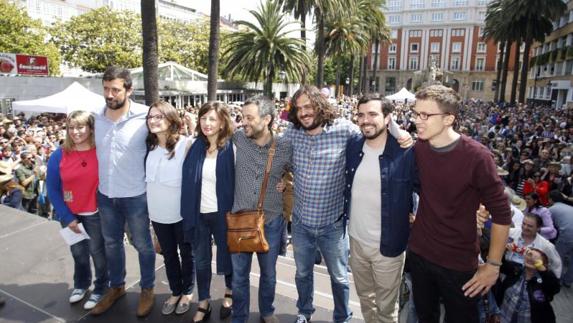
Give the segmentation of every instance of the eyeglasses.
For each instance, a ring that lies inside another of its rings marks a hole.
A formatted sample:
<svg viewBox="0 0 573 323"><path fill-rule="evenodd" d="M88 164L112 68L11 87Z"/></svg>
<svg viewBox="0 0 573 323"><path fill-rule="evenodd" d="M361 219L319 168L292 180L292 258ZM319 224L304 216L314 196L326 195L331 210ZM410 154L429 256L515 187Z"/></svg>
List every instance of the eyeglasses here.
<svg viewBox="0 0 573 323"><path fill-rule="evenodd" d="M433 116L440 115L450 115L450 113L432 113L418 112L414 110L411 110L412 115L414 118L415 119L419 117L422 120L428 120L428 118Z"/></svg>
<svg viewBox="0 0 573 323"><path fill-rule="evenodd" d="M145 118L149 121L149 120L154 121L159 121L163 120L165 116L161 114L157 114L153 115L149 115Z"/></svg>

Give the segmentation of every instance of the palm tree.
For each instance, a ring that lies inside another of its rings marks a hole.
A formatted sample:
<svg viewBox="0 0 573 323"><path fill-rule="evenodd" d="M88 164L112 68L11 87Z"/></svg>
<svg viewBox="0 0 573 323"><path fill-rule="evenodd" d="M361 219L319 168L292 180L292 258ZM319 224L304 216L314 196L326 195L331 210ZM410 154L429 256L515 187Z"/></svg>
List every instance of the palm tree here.
<svg viewBox="0 0 573 323"><path fill-rule="evenodd" d="M503 15L502 0L494 0L488 5L485 20L485 25L483 34L486 41L493 40L499 47L499 55L496 79L496 90L494 96L494 103L501 99L500 98L504 96L500 90L502 88L501 84L502 78L502 72L504 69L504 56L506 43L508 43L507 34L503 27L499 29L499 26L505 22ZM505 85L503 87L505 91Z"/></svg>
<svg viewBox="0 0 573 323"><path fill-rule="evenodd" d="M141 20L142 24L143 56L143 66L145 97L145 102L148 106L159 100L158 83L158 46L156 12L155 1L141 1Z"/></svg>
<svg viewBox="0 0 573 323"><path fill-rule="evenodd" d="M209 51L208 79L207 89L208 95L208 101L215 101L216 99L218 70L220 34L220 0L211 0L210 25Z"/></svg>
<svg viewBox="0 0 573 323"><path fill-rule="evenodd" d="M311 13L312 6L312 0L277 0L282 4L284 12L292 13L295 19L300 20L301 29L300 30L300 37L303 42L303 50L306 50L306 16ZM308 71L302 74L301 83L306 84L306 75Z"/></svg>
<svg viewBox="0 0 573 323"><path fill-rule="evenodd" d="M521 72L521 80L519 96L519 102L523 103L525 100L525 93L527 84L527 75L529 67L529 51L534 40L541 40L553 30L551 20L556 19L564 13L568 6L561 0L510 0L508 4L508 13L510 20L515 24L520 23L525 27L525 31L522 36L525 46L524 45L523 62Z"/></svg>
<svg viewBox="0 0 573 323"><path fill-rule="evenodd" d="M368 45L369 39L368 29L366 27L366 22L359 13L359 6L353 6L341 11L337 16L331 16L325 23L325 28L327 32L325 39L326 55L333 58L337 68L337 91L339 87L340 77L340 72L341 61L345 58L350 58L350 72L353 68L353 62L356 56L363 52Z"/></svg>
<svg viewBox="0 0 573 323"><path fill-rule="evenodd" d="M311 13L312 5L312 0L278 0L282 4L284 12L292 13L295 19L300 20L301 29L300 30L301 39L304 42L303 49L306 49L306 16Z"/></svg>
<svg viewBox="0 0 573 323"><path fill-rule="evenodd" d="M332 17L342 13L348 8L352 6L354 1L350 0L312 0L312 6L316 23L316 29L315 50L317 57L317 63L316 84L319 88L323 85L324 75L324 62L326 55L326 50L325 39L326 35L325 24L326 20Z"/></svg>
<svg viewBox="0 0 573 323"><path fill-rule="evenodd" d="M382 7L386 0L359 0L358 3L360 15L362 17L366 20L366 27L369 33L370 43L374 43L375 52L373 57L374 63L372 75L372 79L375 80L380 46L382 42L390 41L390 30L386 24L385 17L382 11ZM369 51L369 46L367 46L365 51ZM366 60L362 61L366 63ZM364 73L364 79L366 76Z"/></svg>
<svg viewBox="0 0 573 323"><path fill-rule="evenodd" d="M310 65L310 58L308 54L303 48L303 43L301 39L289 37L288 34L292 31L288 27L294 22L287 22L286 15L282 10L278 1L266 0L257 11L251 10L250 13L255 17L257 24L244 21L237 21L237 25L246 29L229 35L223 51L222 56L226 63L223 73L231 77L237 77L244 80L257 81L264 80L264 92L266 96L272 97L272 83L281 71L285 72L286 81L298 82Z"/></svg>
<svg viewBox="0 0 573 323"><path fill-rule="evenodd" d="M486 14L484 32L484 36L487 40L491 39L498 43L501 42L498 68L497 85L495 99L500 101L505 102L505 96L511 51L512 43L519 47L519 39L520 35L519 26L513 25L508 16L507 6L510 0L493 0L488 6ZM515 93L517 83L514 82L511 93ZM518 55L516 55L517 62L519 62ZM517 52L519 55L519 48Z"/></svg>

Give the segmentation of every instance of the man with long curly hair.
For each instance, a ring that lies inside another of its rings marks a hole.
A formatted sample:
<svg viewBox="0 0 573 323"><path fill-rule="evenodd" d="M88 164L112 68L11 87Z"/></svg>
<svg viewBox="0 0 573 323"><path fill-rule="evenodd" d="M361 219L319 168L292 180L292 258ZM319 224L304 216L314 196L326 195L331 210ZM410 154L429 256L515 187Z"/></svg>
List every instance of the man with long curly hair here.
<svg viewBox="0 0 573 323"><path fill-rule="evenodd" d="M298 311L297 322L303 323L309 321L314 311L313 302L313 271L316 249L320 250L325 260L331 279L332 292L335 306L333 317L333 322L345 322L350 320L352 313L348 307L349 285L347 269L348 259L348 236L345 231L346 223L344 213L345 163L345 153L347 141L351 136L361 134L358 126L345 119L336 119L335 112L317 87L305 85L294 94L292 101L293 105L289 112L289 119L293 124L283 135L292 142L293 150L294 191L295 197L292 221L292 231L296 273L295 279L298 293Z"/></svg>

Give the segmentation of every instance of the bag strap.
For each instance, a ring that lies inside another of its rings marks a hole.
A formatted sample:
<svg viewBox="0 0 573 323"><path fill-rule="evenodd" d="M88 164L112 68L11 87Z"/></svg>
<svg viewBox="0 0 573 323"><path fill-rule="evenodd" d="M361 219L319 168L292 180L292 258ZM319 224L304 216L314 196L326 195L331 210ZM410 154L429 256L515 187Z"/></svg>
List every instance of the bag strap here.
<svg viewBox="0 0 573 323"><path fill-rule="evenodd" d="M276 140L273 138L271 146L269 149L269 152L265 169L264 178L262 182L261 189L257 206L257 210L262 211L268 181L272 165L272 162L275 154L276 148Z"/></svg>

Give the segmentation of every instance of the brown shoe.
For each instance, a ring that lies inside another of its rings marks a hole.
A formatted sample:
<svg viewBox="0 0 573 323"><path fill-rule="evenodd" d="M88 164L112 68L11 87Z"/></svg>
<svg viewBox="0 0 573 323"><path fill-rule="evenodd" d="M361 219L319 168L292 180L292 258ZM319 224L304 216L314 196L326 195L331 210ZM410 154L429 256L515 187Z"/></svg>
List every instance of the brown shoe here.
<svg viewBox="0 0 573 323"><path fill-rule="evenodd" d="M143 288L141 291L137 311L136 313L137 317L144 317L148 315L151 311L153 307L154 303L154 295L153 288Z"/></svg>
<svg viewBox="0 0 573 323"><path fill-rule="evenodd" d="M108 310L121 296L125 295L125 286L114 288L109 288L104 296L98 303L90 312L91 315L98 315L102 314Z"/></svg>

